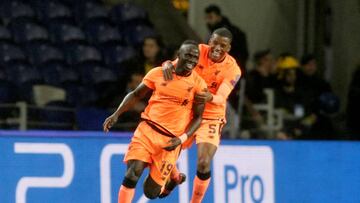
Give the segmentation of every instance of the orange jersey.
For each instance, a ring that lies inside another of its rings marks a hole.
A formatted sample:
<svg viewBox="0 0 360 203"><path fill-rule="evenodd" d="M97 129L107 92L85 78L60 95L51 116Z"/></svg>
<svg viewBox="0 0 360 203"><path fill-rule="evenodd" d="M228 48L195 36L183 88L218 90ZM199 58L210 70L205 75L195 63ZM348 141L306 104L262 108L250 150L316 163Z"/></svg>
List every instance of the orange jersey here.
<svg viewBox="0 0 360 203"><path fill-rule="evenodd" d="M164 128L176 136L178 136L185 132L187 126L190 122L192 118L192 107L194 99L194 94L206 91L207 87L203 79L194 71L193 71L191 75L186 77L182 77L175 74L173 75L174 79L171 81L164 81L161 66L153 69L144 77L143 82L146 86L152 89L153 93L148 103L148 105L142 114L141 117L152 121Z"/></svg>
<svg viewBox="0 0 360 203"><path fill-rule="evenodd" d="M210 46L203 44L199 45L200 52L200 56L198 64L195 70L205 81L207 85L208 89L212 94L216 94L217 91L221 83L225 82L232 90L241 76L241 71L234 58L227 54L225 58L222 62L218 63L214 63L208 58L208 54L210 50ZM203 118L208 119L221 119L225 118L226 104L226 100L221 104L216 104L209 102L206 104L205 109L203 114Z"/></svg>

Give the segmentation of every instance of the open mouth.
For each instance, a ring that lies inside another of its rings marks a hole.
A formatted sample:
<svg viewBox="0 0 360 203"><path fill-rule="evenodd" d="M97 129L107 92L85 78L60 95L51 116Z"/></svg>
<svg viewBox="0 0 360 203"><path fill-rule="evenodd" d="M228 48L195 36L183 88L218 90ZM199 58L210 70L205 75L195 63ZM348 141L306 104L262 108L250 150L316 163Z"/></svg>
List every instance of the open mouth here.
<svg viewBox="0 0 360 203"><path fill-rule="evenodd" d="M211 54L213 58L217 59L221 57L221 52L217 51L213 51Z"/></svg>
<svg viewBox="0 0 360 203"><path fill-rule="evenodd" d="M187 69L192 70L196 64L189 62L187 62L185 66Z"/></svg>

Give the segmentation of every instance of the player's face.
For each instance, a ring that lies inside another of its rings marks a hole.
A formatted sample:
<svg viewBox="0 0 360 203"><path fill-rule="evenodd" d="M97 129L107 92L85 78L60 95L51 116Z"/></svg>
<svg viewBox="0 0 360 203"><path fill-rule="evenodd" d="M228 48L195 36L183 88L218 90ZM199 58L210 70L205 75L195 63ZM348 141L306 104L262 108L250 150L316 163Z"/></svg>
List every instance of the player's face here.
<svg viewBox="0 0 360 203"><path fill-rule="evenodd" d="M210 50L209 54L209 58L213 61L215 62L219 62L223 60L225 57L226 53L230 51L231 45L231 41L229 38L220 36L221 35L213 34L209 41Z"/></svg>
<svg viewBox="0 0 360 203"><path fill-rule="evenodd" d="M179 67L180 67L187 71L191 71L197 65L199 57L199 51L197 46L193 45L184 45L180 48L179 53L179 59L178 63Z"/></svg>

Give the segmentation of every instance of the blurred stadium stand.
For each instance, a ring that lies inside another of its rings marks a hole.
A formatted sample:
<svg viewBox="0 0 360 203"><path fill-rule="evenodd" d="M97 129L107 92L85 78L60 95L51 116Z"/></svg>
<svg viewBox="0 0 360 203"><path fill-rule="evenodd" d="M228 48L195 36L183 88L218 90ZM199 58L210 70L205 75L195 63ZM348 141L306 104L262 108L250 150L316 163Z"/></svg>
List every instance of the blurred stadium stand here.
<svg viewBox="0 0 360 203"><path fill-rule="evenodd" d="M0 106L1 118L0 122L2 128L40 129L82 129L83 125L76 125L82 122L73 122L78 118L90 118L85 113L94 111L82 111L76 115L77 108L96 107L100 100L115 91L119 81L126 81L127 70L121 66L122 63L136 54L136 50L146 36L157 34L153 25L149 20L147 12L144 8L128 3L120 4L110 8L101 1L95 0L51 0L47 1L37 0L16 0L12 1L0 1ZM47 86L51 88L58 88L66 93L64 100L50 100L44 105L38 105L34 87L37 85Z"/></svg>
<svg viewBox="0 0 360 203"><path fill-rule="evenodd" d="M37 0L16 0L14 1L1 1L0 50L0 111L3 112L0 123L3 128L40 129L72 129L91 130L83 118L92 118L91 114L102 109L77 112L77 109L92 108L104 108L102 100L109 100L109 96L117 91L123 91L124 85L120 83L126 82L132 67L126 67L123 63L135 56L144 38L156 35L155 26L168 32L179 31L176 37L172 40L180 42L184 36L196 36L185 26L186 22L181 22L182 18L176 16L177 12L171 11L171 2L156 5L159 9L154 10L154 6L145 1L135 1L136 5L128 2L121 3L110 7L99 0L51 0L47 1ZM268 94L268 103L256 106L258 110L263 111L267 116L265 128L270 131L279 129L282 124L282 116L274 110L272 92ZM64 99L60 96L51 96L48 91L52 88L58 90L54 92L65 93ZM137 124L121 123L119 129L130 129ZM163 20L162 15L168 16L172 24L166 24ZM237 129L236 125L228 124L232 130ZM46 102L39 102L48 93ZM235 136L233 131L229 137ZM166 42L168 36L163 36ZM150 22L150 18L157 23ZM175 24L179 28L174 30Z"/></svg>

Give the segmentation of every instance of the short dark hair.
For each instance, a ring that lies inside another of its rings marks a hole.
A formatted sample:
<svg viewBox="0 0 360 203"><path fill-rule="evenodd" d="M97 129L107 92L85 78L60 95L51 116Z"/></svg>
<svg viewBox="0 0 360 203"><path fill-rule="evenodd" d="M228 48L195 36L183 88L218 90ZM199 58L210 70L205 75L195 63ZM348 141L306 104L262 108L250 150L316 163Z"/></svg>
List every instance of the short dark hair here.
<svg viewBox="0 0 360 203"><path fill-rule="evenodd" d="M301 65L305 65L309 63L311 61L316 59L315 55L311 54L306 54L302 56L301 61Z"/></svg>
<svg viewBox="0 0 360 203"><path fill-rule="evenodd" d="M184 45L193 45L198 46L199 43L194 40L193 40L187 39L189 40L185 40L181 45L181 46Z"/></svg>
<svg viewBox="0 0 360 203"><path fill-rule="evenodd" d="M219 28L213 31L212 35L216 34L221 36L224 37L229 38L231 42L233 38L233 35L232 34L227 28L223 27L221 28Z"/></svg>
<svg viewBox="0 0 360 203"><path fill-rule="evenodd" d="M221 9L219 8L220 7L214 4L211 4L205 8L205 12L206 14L213 13L218 14L216 15L221 15Z"/></svg>
<svg viewBox="0 0 360 203"><path fill-rule="evenodd" d="M256 52L254 55L253 59L256 64L259 64L261 59L265 56L271 53L271 50L269 49L264 49L266 50L261 50Z"/></svg>

